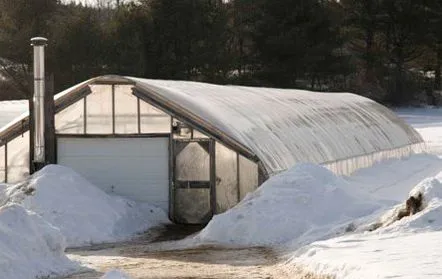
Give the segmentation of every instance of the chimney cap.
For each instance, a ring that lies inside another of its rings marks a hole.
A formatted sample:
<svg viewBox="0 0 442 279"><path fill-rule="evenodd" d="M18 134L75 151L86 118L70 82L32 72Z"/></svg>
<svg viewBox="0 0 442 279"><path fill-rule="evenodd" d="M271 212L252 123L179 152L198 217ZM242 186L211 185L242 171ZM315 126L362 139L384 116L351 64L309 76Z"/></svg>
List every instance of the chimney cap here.
<svg viewBox="0 0 442 279"><path fill-rule="evenodd" d="M46 45L48 40L47 38L41 37L33 37L35 38L31 38L31 45L34 46L39 46Z"/></svg>

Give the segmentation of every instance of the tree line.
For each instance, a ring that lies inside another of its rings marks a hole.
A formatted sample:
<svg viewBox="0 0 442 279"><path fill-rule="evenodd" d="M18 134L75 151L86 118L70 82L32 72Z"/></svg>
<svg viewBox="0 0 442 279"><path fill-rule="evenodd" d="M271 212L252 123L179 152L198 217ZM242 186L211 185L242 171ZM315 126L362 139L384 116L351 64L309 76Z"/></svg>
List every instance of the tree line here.
<svg viewBox="0 0 442 279"><path fill-rule="evenodd" d="M111 0L88 6L56 0L0 0L0 99L15 99L30 96L32 55L29 39L34 36L45 36L50 40L47 49L47 73L53 77L56 92L94 76L105 74L115 74L151 78L191 80L228 84L308 89L318 91L347 91L369 97L388 105L421 104L436 105L441 102L442 30L442 0L231 0L143 0L133 1Z"/></svg>

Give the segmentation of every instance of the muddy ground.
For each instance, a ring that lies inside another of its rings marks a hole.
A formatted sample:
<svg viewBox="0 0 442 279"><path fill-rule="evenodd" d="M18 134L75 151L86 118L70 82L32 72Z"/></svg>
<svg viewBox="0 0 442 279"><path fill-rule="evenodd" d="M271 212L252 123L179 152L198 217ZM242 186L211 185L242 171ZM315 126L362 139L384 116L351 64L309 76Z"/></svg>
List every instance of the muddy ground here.
<svg viewBox="0 0 442 279"><path fill-rule="evenodd" d="M85 267L81 272L65 277L63 279L92 279L99 278L106 272L113 269L119 269L135 279L148 278L164 279L169 278L185 279L198 278L212 279L225 278L253 279L276 278L315 278L308 274L300 275L289 274L285 268L280 264L278 256L272 249L265 247L254 247L240 248L209 245L188 248L179 240L199 230L199 227L181 227L176 225L157 229L132 241L97 245L67 250L68 257L81 263Z"/></svg>

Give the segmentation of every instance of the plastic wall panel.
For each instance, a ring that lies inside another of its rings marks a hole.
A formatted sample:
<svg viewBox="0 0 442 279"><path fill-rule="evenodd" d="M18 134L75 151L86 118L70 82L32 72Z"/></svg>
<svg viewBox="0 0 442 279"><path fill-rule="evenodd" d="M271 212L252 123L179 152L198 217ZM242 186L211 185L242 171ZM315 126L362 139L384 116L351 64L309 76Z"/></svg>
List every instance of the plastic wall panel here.
<svg viewBox="0 0 442 279"><path fill-rule="evenodd" d="M411 154L416 154L420 153L425 152L426 148L425 143L415 144L408 146L390 150L382 151L374 153L338 161L328 163L323 166L327 168L333 172L338 175L343 175L348 176L356 171L361 168L367 168L372 166L377 163L387 159L398 159L409 156Z"/></svg>
<svg viewBox="0 0 442 279"><path fill-rule="evenodd" d="M194 82L153 80L130 78L137 82L137 86L158 95L166 102L172 103L180 107L183 113L195 115L209 125L215 127L224 134L237 141L257 155L270 175L287 169L299 162L308 162L320 164L342 160L382 151L390 150L423 142L418 133L388 109L367 98L347 93L322 93L300 90L231 86L224 86Z"/></svg>
<svg viewBox="0 0 442 279"><path fill-rule="evenodd" d="M6 182L5 179L6 168L5 163L5 146L0 146L0 183L2 183Z"/></svg>
<svg viewBox="0 0 442 279"><path fill-rule="evenodd" d="M247 194L256 190L258 186L258 165L255 163L247 159L242 156L239 156L239 170L240 200L242 200Z"/></svg>
<svg viewBox="0 0 442 279"><path fill-rule="evenodd" d="M86 97L86 111L87 115L86 134L112 134L113 130L112 109L112 85L90 85L92 93Z"/></svg>
<svg viewBox="0 0 442 279"><path fill-rule="evenodd" d="M137 98L132 93L132 85L116 85L115 88L115 133L120 134L131 134L138 133L138 111Z"/></svg>
<svg viewBox="0 0 442 279"><path fill-rule="evenodd" d="M63 134L84 134L84 99L82 99L69 106L55 115L55 125L56 133Z"/></svg>
<svg viewBox="0 0 442 279"><path fill-rule="evenodd" d="M145 101L140 101L140 119L141 133L170 133L171 117L167 114L156 108L148 103L144 102Z"/></svg>
<svg viewBox="0 0 442 279"><path fill-rule="evenodd" d="M7 183L15 183L21 181L26 178L29 174L29 132L24 132L23 136L19 136L12 140L7 143Z"/></svg>
<svg viewBox="0 0 442 279"><path fill-rule="evenodd" d="M176 180L187 181L210 181L210 157L208 152L201 146L196 142L190 142L176 157L176 163L175 176Z"/></svg>
<svg viewBox="0 0 442 279"><path fill-rule="evenodd" d="M211 216L210 199L210 189L190 189L180 188L176 189L175 196L175 213L174 217L178 223L193 224L197 224L206 223L210 220Z"/></svg>
<svg viewBox="0 0 442 279"><path fill-rule="evenodd" d="M217 213L221 213L229 209L238 203L238 195L239 191L238 187L237 170L237 154L231 150L221 144L216 143L215 153L216 175L216 195Z"/></svg>

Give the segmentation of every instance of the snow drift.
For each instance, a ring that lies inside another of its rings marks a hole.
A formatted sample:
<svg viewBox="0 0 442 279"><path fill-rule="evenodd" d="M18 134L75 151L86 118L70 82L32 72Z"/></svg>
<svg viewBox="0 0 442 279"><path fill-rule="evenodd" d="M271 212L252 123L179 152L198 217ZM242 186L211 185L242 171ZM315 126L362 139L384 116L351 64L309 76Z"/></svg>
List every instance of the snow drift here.
<svg viewBox="0 0 442 279"><path fill-rule="evenodd" d="M194 239L200 242L211 242L238 245L277 245L293 240L299 241L299 245L340 233L344 230L347 223L353 219L369 214L382 206L374 200L369 200L355 189L342 178L336 176L324 167L311 164L298 164L292 169L271 178L262 185L259 189L245 197L237 206L222 214L216 215L203 231L198 234Z"/></svg>
<svg viewBox="0 0 442 279"><path fill-rule="evenodd" d="M88 245L94 243L114 241L130 237L136 233L144 231L154 226L167 222L167 217L162 210L147 204L138 203L116 196L110 196L70 169L62 166L50 165L36 173L23 183L0 189L0 202L4 203L9 202L21 204L27 209L36 213L51 224L59 229L66 239L68 246Z"/></svg>
<svg viewBox="0 0 442 279"><path fill-rule="evenodd" d="M319 241L297 250L296 246L292 247L293 251L286 265L290 267L300 266L317 274L329 275L336 279L377 278L439 278L442 273L442 252L439 246L442 240L442 172L434 177L427 178L410 191L409 196L417 196L418 193L422 193L424 199L421 211L412 216L408 216L394 222L394 219L399 209L405 205L400 204L390 209L380 216L376 215L372 218L377 218L385 224L380 228L371 232L363 231L324 241Z"/></svg>
<svg viewBox="0 0 442 279"><path fill-rule="evenodd" d="M0 278L33 278L36 276L44 276L62 273L76 268L76 265L65 256L64 251L66 244L63 236L59 230L48 223L43 218L32 212L30 212L21 206L16 204L11 204L0 208Z"/></svg>
<svg viewBox="0 0 442 279"><path fill-rule="evenodd" d="M395 218L400 210L404 207L404 204L400 204L389 210L379 218L379 223L385 224L377 230L377 233L406 233L428 231L437 231L442 230L442 173L440 173L434 177L425 179L409 192L409 196L417 196L420 192L423 197L423 203L421 207L421 211L411 216L405 217L396 221Z"/></svg>

